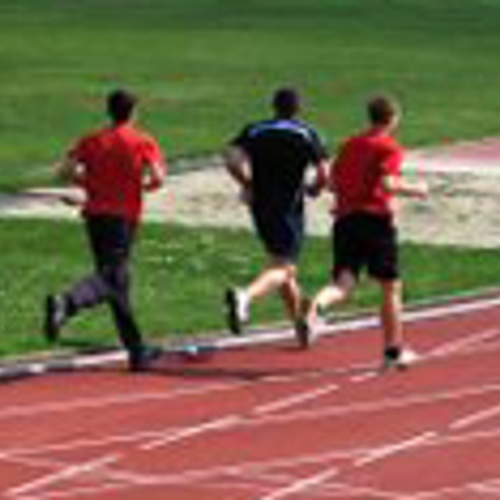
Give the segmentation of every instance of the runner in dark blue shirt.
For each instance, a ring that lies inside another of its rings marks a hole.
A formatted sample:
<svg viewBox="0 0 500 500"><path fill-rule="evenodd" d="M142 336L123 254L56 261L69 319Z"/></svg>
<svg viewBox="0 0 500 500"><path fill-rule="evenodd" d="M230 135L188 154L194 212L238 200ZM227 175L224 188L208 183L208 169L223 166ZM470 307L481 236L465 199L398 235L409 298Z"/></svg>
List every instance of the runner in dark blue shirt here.
<svg viewBox="0 0 500 500"><path fill-rule="evenodd" d="M301 294L296 275L296 262L300 253L304 230L304 198L307 190L310 194L318 193L326 179L327 157L326 149L314 129L297 118L300 108L300 98L296 89L282 88L274 94L272 102L275 115L273 119L250 124L232 141L226 156L227 169L233 178L240 186L244 197L248 203L256 231L266 250L269 260L267 268L246 288L231 288L226 295L229 327L233 333L241 333L243 324L249 320L249 307L252 301L278 288L293 321L300 317ZM312 183L306 184L306 173L309 166L316 166L316 174Z"/></svg>

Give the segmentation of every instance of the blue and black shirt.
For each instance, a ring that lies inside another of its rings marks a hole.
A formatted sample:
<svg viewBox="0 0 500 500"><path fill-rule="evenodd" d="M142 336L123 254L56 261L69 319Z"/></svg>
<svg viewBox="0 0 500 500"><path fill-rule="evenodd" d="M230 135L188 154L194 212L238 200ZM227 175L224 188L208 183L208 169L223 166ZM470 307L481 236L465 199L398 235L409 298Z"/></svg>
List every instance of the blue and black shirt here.
<svg viewBox="0 0 500 500"><path fill-rule="evenodd" d="M252 171L253 209L259 211L277 211L283 213L302 213L304 202L304 179L306 170L309 165L316 165L327 157L326 149L315 130L308 125L297 120L277 118L254 123L245 127L232 143L245 151L249 158Z"/></svg>

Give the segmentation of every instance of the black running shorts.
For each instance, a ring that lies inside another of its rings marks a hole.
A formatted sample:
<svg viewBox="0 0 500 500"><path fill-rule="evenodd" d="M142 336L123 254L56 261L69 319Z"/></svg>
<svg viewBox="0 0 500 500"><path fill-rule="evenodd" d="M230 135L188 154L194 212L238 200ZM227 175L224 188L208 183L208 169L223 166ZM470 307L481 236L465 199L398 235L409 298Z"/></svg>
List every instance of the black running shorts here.
<svg viewBox="0 0 500 500"><path fill-rule="evenodd" d="M334 259L333 272L334 279L338 278L342 271L349 270L357 279L362 270L366 268L368 275L377 280L388 281L398 279L400 274L399 265L397 237L397 230L394 225L391 217L360 212L341 217L335 222L333 230L333 254Z"/></svg>
<svg viewBox="0 0 500 500"><path fill-rule="evenodd" d="M256 231L264 246L268 254L281 259L295 262L299 256L302 245L304 232L304 217L300 214L286 214L260 210L253 210L253 219Z"/></svg>

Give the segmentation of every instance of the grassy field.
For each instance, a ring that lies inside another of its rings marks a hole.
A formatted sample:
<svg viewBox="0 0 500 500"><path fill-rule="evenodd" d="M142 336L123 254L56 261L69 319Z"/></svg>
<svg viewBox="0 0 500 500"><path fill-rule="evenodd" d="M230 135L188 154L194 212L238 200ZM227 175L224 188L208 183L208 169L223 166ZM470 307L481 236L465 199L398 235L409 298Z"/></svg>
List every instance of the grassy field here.
<svg viewBox="0 0 500 500"><path fill-rule="evenodd" d="M308 98L307 116L317 123L331 143L361 123L363 99L377 90L387 90L399 96L408 110L403 139L412 145L496 134L500 127L499 66L496 59L500 48L500 2L485 0L314 0L249 0L244 2L212 0L20 0L0 3L0 131L0 187L11 189L48 181L49 165L73 137L101 120L101 97L117 84L133 87L144 97L143 121L159 138L171 157L216 151L243 122L267 114L267 94L279 84L292 82L303 88Z"/></svg>
<svg viewBox="0 0 500 500"><path fill-rule="evenodd" d="M402 140L411 146L496 135L500 129L500 67L496 62L500 47L500 0L248 0L244 2L221 0L20 0L0 3L0 191L50 182L50 166L73 138L102 121L102 97L111 89L121 85L133 88L143 97L142 123L158 137L170 157L198 156L217 151L244 122L268 115L267 97L279 84L294 84L303 89L307 98L306 117L319 126L330 145L363 123L362 103L370 95L383 89L399 97L407 110ZM146 227L137 254L135 299L145 331L153 337L223 328L220 298L227 284L246 282L259 268L262 253L251 235L245 233L154 226ZM0 220L1 263L0 312L0 355L31 351L45 347L39 336L42 299L47 292L59 289L87 271L86 256L79 226L65 222L17 221ZM500 268L496 252L413 246L404 247L409 300L495 284ZM70 344L82 340L100 344L116 339L106 310L80 318L70 326ZM325 281L329 259L326 241L312 239L304 257L302 278L309 293ZM276 300L257 307L256 321L282 317ZM365 286L355 305L373 304L377 290Z"/></svg>
<svg viewBox="0 0 500 500"><path fill-rule="evenodd" d="M150 225L144 228L136 251L134 298L140 321L149 337L170 338L187 333L200 333L224 328L222 301L224 290L228 285L245 283L256 273L262 262L261 250L251 235L241 231L189 229L173 226ZM0 269L1 292L0 297L0 356L47 348L40 335L42 319L42 303L46 293L62 290L89 270L88 259L80 226L69 222L0 220L0 239L2 243L2 265ZM403 260L407 285L407 300L411 301L492 285L500 274L500 261L496 251L430 247L410 245L403 248ZM78 317L67 329L66 347L77 347L87 344L100 346L115 342L115 333L106 307ZM301 269L301 279L307 292L312 293L327 280L330 258L327 240L311 239L306 247ZM281 320L283 316L279 301L273 297L256 305L254 322ZM373 285L363 284L351 307L366 307L375 303L379 292Z"/></svg>

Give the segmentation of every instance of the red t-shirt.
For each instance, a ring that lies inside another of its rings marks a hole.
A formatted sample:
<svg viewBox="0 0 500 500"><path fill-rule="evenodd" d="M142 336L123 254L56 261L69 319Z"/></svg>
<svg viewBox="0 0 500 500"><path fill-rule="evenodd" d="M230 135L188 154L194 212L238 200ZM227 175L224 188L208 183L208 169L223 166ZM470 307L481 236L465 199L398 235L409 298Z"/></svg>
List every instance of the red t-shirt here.
<svg viewBox="0 0 500 500"><path fill-rule="evenodd" d="M377 130L369 130L369 131L349 139L342 146L332 168L330 183L336 197L335 215L339 217L355 212L365 212L391 216L393 212L393 195L384 187L383 178L388 175L400 176L403 156L403 148L391 137Z"/></svg>
<svg viewBox="0 0 500 500"><path fill-rule="evenodd" d="M79 140L69 153L70 157L85 165L85 173L80 185L85 190L87 198L83 210L83 214L96 215L112 215L121 216L134 222L139 219L142 211L143 185L143 168L145 164L160 163L165 169L165 161L157 142L151 137L135 128L130 124L120 124L120 125L104 128Z"/></svg>

